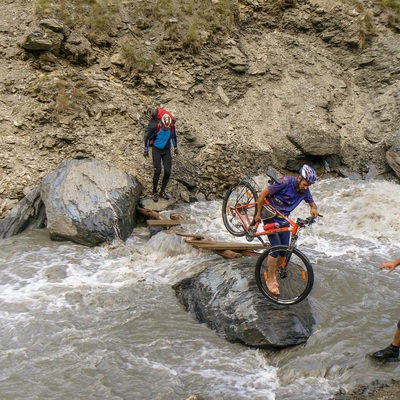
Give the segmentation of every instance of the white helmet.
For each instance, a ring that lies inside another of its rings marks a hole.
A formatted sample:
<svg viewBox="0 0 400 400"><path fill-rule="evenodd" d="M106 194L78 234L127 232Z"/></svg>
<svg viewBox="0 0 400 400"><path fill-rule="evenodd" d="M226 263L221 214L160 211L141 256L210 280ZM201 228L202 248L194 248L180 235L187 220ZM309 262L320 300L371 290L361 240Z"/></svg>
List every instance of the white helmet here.
<svg viewBox="0 0 400 400"><path fill-rule="evenodd" d="M317 179L317 175L315 170L311 167L305 164L301 167L301 168L299 172L303 179L304 179L310 183L310 184L314 184L315 183Z"/></svg>

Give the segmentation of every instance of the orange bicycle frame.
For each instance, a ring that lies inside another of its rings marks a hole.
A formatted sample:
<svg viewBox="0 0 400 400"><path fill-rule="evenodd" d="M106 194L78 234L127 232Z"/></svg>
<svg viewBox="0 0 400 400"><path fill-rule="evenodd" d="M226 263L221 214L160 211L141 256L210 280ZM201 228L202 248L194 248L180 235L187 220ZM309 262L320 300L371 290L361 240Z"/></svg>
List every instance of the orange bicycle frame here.
<svg viewBox="0 0 400 400"><path fill-rule="evenodd" d="M293 220L287 216L284 215L279 211L275 209L276 213L287 222L288 222L289 226L280 227L276 227L271 229L258 231L261 221L257 222L253 224L254 221L249 217L247 210L257 207L257 202L254 202L246 204L240 205L236 205L235 210L241 221L245 230L249 231L250 228L254 227L254 236L257 237L265 235L277 234L279 233L288 232L288 231L292 233L292 235L296 235L299 229L299 225ZM268 204L270 207L269 201L265 199L264 204Z"/></svg>

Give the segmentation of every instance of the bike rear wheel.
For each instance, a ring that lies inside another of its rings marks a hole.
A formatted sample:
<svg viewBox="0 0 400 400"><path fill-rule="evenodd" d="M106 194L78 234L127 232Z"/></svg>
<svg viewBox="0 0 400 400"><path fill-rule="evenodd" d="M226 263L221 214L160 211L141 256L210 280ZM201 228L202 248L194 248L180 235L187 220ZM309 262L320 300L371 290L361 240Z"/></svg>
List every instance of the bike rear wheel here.
<svg viewBox="0 0 400 400"><path fill-rule="evenodd" d="M222 205L222 216L223 222L227 230L234 236L244 236L246 232L241 219L240 216L245 220L248 225L252 222L256 213L257 209L256 205L240 208L240 206L256 202L258 198L257 190L247 181L240 181L229 189L225 194Z"/></svg>
<svg viewBox="0 0 400 400"><path fill-rule="evenodd" d="M308 259L299 249L295 248L289 255L288 245L278 245L270 248L263 252L257 261L255 269L255 276L258 287L262 294L271 301L277 304L288 305L292 305L300 302L308 296L312 289L314 281L314 274L312 266ZM277 278L280 293L279 295L272 293L267 284L268 274L267 262L269 254L277 252L285 253L285 258L289 256L289 263L284 268L278 266Z"/></svg>

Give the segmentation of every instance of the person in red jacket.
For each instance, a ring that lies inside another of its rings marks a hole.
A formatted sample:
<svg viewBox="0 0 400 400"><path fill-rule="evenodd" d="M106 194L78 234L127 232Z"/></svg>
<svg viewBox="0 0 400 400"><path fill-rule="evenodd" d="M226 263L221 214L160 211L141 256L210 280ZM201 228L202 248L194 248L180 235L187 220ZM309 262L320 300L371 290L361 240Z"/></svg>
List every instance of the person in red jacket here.
<svg viewBox="0 0 400 400"><path fill-rule="evenodd" d="M387 347L381 350L377 351L372 354L372 357L380 361L384 361L392 359L399 359L400 341L400 320L397 325L394 337L392 343ZM391 273L396 267L400 265L400 257L398 260L383 263L380 267L381 270L386 268L389 270L388 273Z"/></svg>
<svg viewBox="0 0 400 400"><path fill-rule="evenodd" d="M149 123L146 129L145 136L144 156L148 157L149 147L152 147L152 156L154 169L153 182L153 201L157 202L159 198L158 189L158 185L162 170L162 165L164 169L164 173L161 185L160 196L168 201L170 197L165 190L170 178L172 165L171 146L172 144L175 150L175 154L178 155L178 146L175 128L175 119L173 115L164 109L150 109L150 114L152 118Z"/></svg>

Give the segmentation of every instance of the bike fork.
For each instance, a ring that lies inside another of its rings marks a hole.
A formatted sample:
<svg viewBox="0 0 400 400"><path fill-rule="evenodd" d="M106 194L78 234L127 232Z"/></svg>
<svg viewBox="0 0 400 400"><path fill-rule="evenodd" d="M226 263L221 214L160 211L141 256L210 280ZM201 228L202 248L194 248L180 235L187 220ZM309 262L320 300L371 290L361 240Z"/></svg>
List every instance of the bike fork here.
<svg viewBox="0 0 400 400"><path fill-rule="evenodd" d="M292 241L285 253L284 257L283 255L283 260L280 266L279 267L279 273L281 278L286 278L287 274L288 274L288 270L287 268L289 264L293 250L295 246L295 241Z"/></svg>

